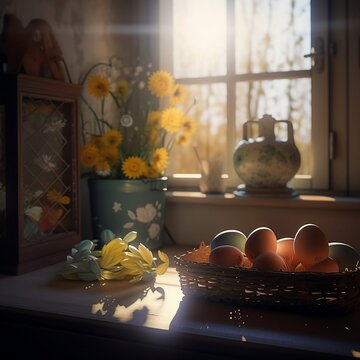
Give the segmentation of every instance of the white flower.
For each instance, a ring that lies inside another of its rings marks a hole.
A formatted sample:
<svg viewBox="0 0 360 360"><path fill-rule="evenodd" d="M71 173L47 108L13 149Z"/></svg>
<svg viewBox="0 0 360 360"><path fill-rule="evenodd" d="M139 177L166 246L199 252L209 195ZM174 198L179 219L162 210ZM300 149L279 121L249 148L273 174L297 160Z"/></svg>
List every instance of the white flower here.
<svg viewBox="0 0 360 360"><path fill-rule="evenodd" d="M144 89L145 88L145 84L144 81L140 81L138 86L140 90L141 89Z"/></svg>
<svg viewBox="0 0 360 360"><path fill-rule="evenodd" d="M155 208L152 204L146 204L145 207L137 208L136 210L137 220L143 223L148 223L152 221L155 217L157 212Z"/></svg>
<svg viewBox="0 0 360 360"><path fill-rule="evenodd" d="M34 207L28 208L25 209L25 215L29 216L30 218L36 222L37 222L40 220L43 210L41 207L35 206Z"/></svg>
<svg viewBox="0 0 360 360"><path fill-rule="evenodd" d="M50 132L58 132L63 128L64 128L66 124L66 120L62 119L58 119L60 120L53 121L52 123L48 123L44 129L43 132L46 134Z"/></svg>
<svg viewBox="0 0 360 360"><path fill-rule="evenodd" d="M122 206L121 203L115 202L114 201L113 206L112 208L115 213L122 210Z"/></svg>
<svg viewBox="0 0 360 360"><path fill-rule="evenodd" d="M109 169L105 170L97 170L96 173L100 176L108 176L111 172L111 170Z"/></svg>
<svg viewBox="0 0 360 360"><path fill-rule="evenodd" d="M34 159L34 161L40 168L46 172L50 172L57 169L57 165L53 162L52 157L51 155L43 154L39 157Z"/></svg>
<svg viewBox="0 0 360 360"><path fill-rule="evenodd" d="M150 238L152 239L156 238L159 234L160 230L160 225L156 223L152 223L148 229L148 233Z"/></svg>
<svg viewBox="0 0 360 360"><path fill-rule="evenodd" d="M125 127L130 127L133 123L133 119L131 115L127 114L123 115L122 115L120 120L120 124Z"/></svg>

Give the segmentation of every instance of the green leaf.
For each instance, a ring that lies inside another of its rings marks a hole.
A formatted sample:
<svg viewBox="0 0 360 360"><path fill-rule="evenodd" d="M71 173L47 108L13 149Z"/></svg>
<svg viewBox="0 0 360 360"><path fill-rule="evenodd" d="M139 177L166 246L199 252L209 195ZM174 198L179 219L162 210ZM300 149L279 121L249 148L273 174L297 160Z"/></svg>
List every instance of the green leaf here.
<svg viewBox="0 0 360 360"><path fill-rule="evenodd" d="M101 241L105 244L109 243L109 242L115 238L116 238L115 234L110 230L109 229L105 229L101 231L100 236Z"/></svg>

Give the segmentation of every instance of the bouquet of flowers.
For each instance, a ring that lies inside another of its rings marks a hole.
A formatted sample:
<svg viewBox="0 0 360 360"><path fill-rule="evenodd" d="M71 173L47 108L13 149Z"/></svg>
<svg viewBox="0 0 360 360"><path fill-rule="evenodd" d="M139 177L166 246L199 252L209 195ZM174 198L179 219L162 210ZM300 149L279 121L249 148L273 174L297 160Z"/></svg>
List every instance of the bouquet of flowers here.
<svg viewBox="0 0 360 360"><path fill-rule="evenodd" d="M122 238L116 238L114 233L109 229L104 229L101 233L100 237L104 244L101 250L95 250L97 240L83 240L72 248L70 253L67 257L67 261L61 271L62 277L69 280L81 280L85 281L102 280L128 280L132 283L142 281L150 281L155 279L156 275L162 275L167 271L169 264L169 258L166 253L158 250L158 258L154 257L151 251L141 243L137 246L129 244L136 239L137 234L134 230L128 233Z"/></svg>
<svg viewBox="0 0 360 360"><path fill-rule="evenodd" d="M188 115L188 110L195 103L188 105L186 112L179 107L185 105L188 95L188 89L182 84L176 83L171 74L164 70L152 71L151 63L145 67L138 64L131 68L124 65L119 59L113 57L107 62L100 62L91 67L79 81L83 87L81 121L84 146L80 150L80 161L83 168L88 169L83 175L100 178L133 179L149 179L163 176L167 167L171 150L175 144L182 145L189 144L190 140L196 129L196 121Z"/></svg>

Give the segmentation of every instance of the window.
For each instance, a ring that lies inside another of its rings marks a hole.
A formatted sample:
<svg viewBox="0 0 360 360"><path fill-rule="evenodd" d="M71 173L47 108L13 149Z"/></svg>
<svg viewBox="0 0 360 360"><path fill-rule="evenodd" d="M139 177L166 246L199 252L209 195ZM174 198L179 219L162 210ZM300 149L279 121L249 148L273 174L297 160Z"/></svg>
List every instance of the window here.
<svg viewBox="0 0 360 360"><path fill-rule="evenodd" d="M265 114L270 114L278 120L292 120L296 143L301 153L302 161L299 171L292 185L298 188L311 188L324 189L328 187L328 150L327 97L322 95L327 93L327 75L325 57L303 56L310 52L311 46L318 39L323 39L326 28L313 26L314 19L326 20L326 2L306 0L196 0L162 1L160 9L160 18L163 29L160 47L162 66L172 72L178 81L187 84L198 103L189 111L198 121L198 129L195 141L198 151L203 158L211 158L220 152L225 158L225 172L228 176L228 186L235 187L241 182L233 169L232 156L235 146L242 138L242 126L248 120L257 120ZM191 181L199 172L199 167L192 147L173 149L169 173L173 180L180 179L182 185L195 183ZM284 137L284 130L280 128L276 130L278 138Z"/></svg>

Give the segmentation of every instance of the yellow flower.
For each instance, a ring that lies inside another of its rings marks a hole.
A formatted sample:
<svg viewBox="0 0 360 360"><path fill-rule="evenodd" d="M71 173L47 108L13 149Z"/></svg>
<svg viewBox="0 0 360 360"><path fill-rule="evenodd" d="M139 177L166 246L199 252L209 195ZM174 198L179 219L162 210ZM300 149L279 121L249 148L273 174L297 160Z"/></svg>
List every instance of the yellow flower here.
<svg viewBox="0 0 360 360"><path fill-rule="evenodd" d="M86 144L88 145L83 146L81 150L80 151L80 161L83 167L91 168L95 166L99 159L99 151L97 147L91 144Z"/></svg>
<svg viewBox="0 0 360 360"><path fill-rule="evenodd" d="M159 172L161 172L165 170L168 163L168 157L169 159L168 151L163 147L156 149L153 153L151 157L151 166Z"/></svg>
<svg viewBox="0 0 360 360"><path fill-rule="evenodd" d="M160 275L164 274L167 270L169 266L169 258L166 253L162 252L163 251L158 250L158 255L159 259L163 261L163 264L162 264L158 266L157 265L156 272L159 276Z"/></svg>
<svg viewBox="0 0 360 360"><path fill-rule="evenodd" d="M167 131L167 132L172 133L177 132L181 127L183 119L183 113L179 110L175 108L169 108L165 110L164 110L161 117L161 127Z"/></svg>
<svg viewBox="0 0 360 360"><path fill-rule="evenodd" d="M90 95L91 95L98 98L103 98L107 96L109 94L110 90L110 81L106 78L102 76L98 75L95 74L90 77L87 83L87 89Z"/></svg>
<svg viewBox="0 0 360 360"><path fill-rule="evenodd" d="M141 177L145 173L146 169L146 165L144 161L144 160L137 156L130 156L132 157L128 157L123 163L122 166L122 170L126 177L130 179L136 179Z"/></svg>
<svg viewBox="0 0 360 360"><path fill-rule="evenodd" d="M185 100L187 98L188 92L186 86L182 84L175 84L171 98L169 100L170 105L175 105L182 104Z"/></svg>
<svg viewBox="0 0 360 360"><path fill-rule="evenodd" d="M115 147L121 144L123 140L123 137L120 131L116 130L108 130L103 136L103 142L105 145L106 146L111 146Z"/></svg>
<svg viewBox="0 0 360 360"><path fill-rule="evenodd" d="M127 243L123 241L119 238L115 238L108 243L103 246L101 252L101 257L99 263L100 267L104 269L109 269L119 264L120 264L121 260L125 257L125 255L123 251L127 248Z"/></svg>
<svg viewBox="0 0 360 360"><path fill-rule="evenodd" d="M63 195L55 190L52 190L47 193L47 199L51 202L56 203L60 203L64 205L68 205L70 202L70 198L67 196Z"/></svg>
<svg viewBox="0 0 360 360"><path fill-rule="evenodd" d="M160 70L155 72L151 74L148 80L148 87L151 92L156 96L161 97L165 96L170 95L173 89L174 82L173 78L168 72Z"/></svg>
<svg viewBox="0 0 360 360"><path fill-rule="evenodd" d="M154 147L158 145L160 141L160 131L157 129L152 129L148 132L147 141L150 146L154 146Z"/></svg>
<svg viewBox="0 0 360 360"><path fill-rule="evenodd" d="M118 97L123 98L121 99L125 100L128 98L129 92L129 83L125 80L119 80L115 85L114 94Z"/></svg>
<svg viewBox="0 0 360 360"><path fill-rule="evenodd" d="M104 145L103 141L103 137L98 135L93 135L92 134L91 139L89 144L93 145L99 149L100 150L102 149Z"/></svg>
<svg viewBox="0 0 360 360"><path fill-rule="evenodd" d="M148 127L153 128L158 128L160 127L160 123L162 112L160 111L153 111L149 113L148 117L148 121L147 123Z"/></svg>
<svg viewBox="0 0 360 360"><path fill-rule="evenodd" d="M104 161L105 159L111 167L114 166L119 163L120 158L119 151L117 148L108 146L110 147L105 147L100 151L101 157Z"/></svg>
<svg viewBox="0 0 360 360"><path fill-rule="evenodd" d="M144 174L147 178L153 179L158 177L159 175L159 171L156 169L150 166L149 165L146 169L146 170Z"/></svg>
<svg viewBox="0 0 360 360"><path fill-rule="evenodd" d="M193 118L189 116L185 116L183 120L182 129L183 127L183 132L185 132L189 134L189 135L193 135L195 132L197 128L197 124Z"/></svg>
<svg viewBox="0 0 360 360"><path fill-rule="evenodd" d="M96 163L95 168L97 174L102 176L106 176L110 174L111 172L111 168L109 162L105 159L101 159Z"/></svg>
<svg viewBox="0 0 360 360"><path fill-rule="evenodd" d="M190 141L190 134L186 132L184 132L180 134L176 137L176 144L183 146L188 145Z"/></svg>

